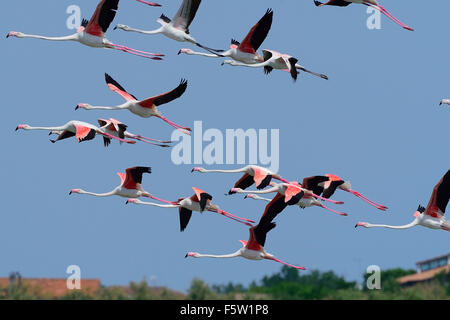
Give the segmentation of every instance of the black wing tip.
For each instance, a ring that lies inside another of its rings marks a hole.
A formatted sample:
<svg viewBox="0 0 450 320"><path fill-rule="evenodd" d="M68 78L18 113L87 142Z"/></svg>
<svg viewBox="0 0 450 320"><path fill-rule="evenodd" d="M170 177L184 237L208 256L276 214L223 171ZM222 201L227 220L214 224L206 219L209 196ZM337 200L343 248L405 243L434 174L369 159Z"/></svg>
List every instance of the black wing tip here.
<svg viewBox="0 0 450 320"><path fill-rule="evenodd" d="M314 4L317 6L320 6L322 3L316 0L314 0Z"/></svg>
<svg viewBox="0 0 450 320"><path fill-rule="evenodd" d="M170 23L171 21L171 19L165 15L163 14L161 14L160 19L167 23Z"/></svg>
<svg viewBox="0 0 450 320"><path fill-rule="evenodd" d="M419 204L417 211L421 213L422 213L426 211L426 208L420 205Z"/></svg>

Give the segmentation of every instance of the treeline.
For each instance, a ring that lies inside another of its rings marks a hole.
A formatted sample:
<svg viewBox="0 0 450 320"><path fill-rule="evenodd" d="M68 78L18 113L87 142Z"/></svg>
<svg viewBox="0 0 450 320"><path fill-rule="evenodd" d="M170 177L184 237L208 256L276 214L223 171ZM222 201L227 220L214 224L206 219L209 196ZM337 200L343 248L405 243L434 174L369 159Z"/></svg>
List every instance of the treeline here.
<svg viewBox="0 0 450 320"><path fill-rule="evenodd" d="M331 271L326 272L314 271L306 273L284 266L279 272L269 276L264 276L261 280L253 282L247 287L240 284L231 283L211 286L200 279L193 279L187 294L178 292L165 288L149 286L145 280L137 283L132 281L129 286L121 287L116 286L106 287L101 287L97 292L91 293L80 291L74 291L69 294L56 298L64 300L76 299L83 300L95 299L106 300L176 300L180 299L199 300L217 299L232 300L243 300L247 299L256 300L272 299L291 300L305 299L309 300L316 299L352 300L365 299L450 299L450 273L443 273L438 275L431 281L413 286L403 287L396 281L399 277L414 273L414 270L392 269L381 272L381 290L368 290L365 285L368 276L364 275L362 284L353 281L349 281ZM0 299L51 299L55 297L43 296L37 288L30 288L19 283L5 288L0 288Z"/></svg>

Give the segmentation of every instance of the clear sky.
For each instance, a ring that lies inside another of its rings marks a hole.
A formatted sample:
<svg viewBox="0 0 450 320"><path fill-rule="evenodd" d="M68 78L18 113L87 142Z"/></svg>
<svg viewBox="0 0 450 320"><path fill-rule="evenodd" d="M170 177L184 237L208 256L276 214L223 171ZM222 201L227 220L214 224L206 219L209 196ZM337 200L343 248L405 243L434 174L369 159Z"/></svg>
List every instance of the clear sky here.
<svg viewBox="0 0 450 320"><path fill-rule="evenodd" d="M243 199L243 195L223 196L241 174L191 174L192 165L174 165L170 151L143 144L103 147L101 139L79 144L72 138L52 145L44 131L13 132L16 126L23 123L35 126L61 125L72 119L95 123L98 118L114 117L128 124L130 131L161 139L171 138L172 128L157 118L142 119L126 111L74 111L75 104L82 102L100 105L119 105L123 99L106 88L103 77L106 71L139 99L168 91L177 86L182 77L189 80L185 96L159 109L172 121L192 127L196 120L203 121L203 129L213 128L225 133L225 129L280 129L280 174L290 180L300 180L307 176L332 173L351 181L353 188L390 208L385 214L351 195L338 190L334 198L346 202L339 209L348 211L349 217L337 216L318 208L288 208L276 219L278 226L267 235L266 250L286 261L312 269L331 270L352 280L360 280L367 266L414 268L414 262L449 252L449 233L418 227L402 231L382 229L355 229L354 224L359 221L397 225L409 223L418 204L427 205L433 187L449 168L450 149L448 145L450 108L438 106L440 99L450 97L450 87L448 79L450 43L448 39L450 2L434 1L432 7L419 1L385 0L381 3L398 18L417 30L411 33L383 17L381 30L368 30L366 6L354 5L344 8L314 6L313 1L261 0L203 1L190 30L198 41L212 47L227 48L231 38L242 39L269 7L275 11L272 29L262 47L288 53L298 58L306 68L329 75L329 82L302 72L295 84L287 73L278 70L266 77L262 70L219 65L222 60L176 54L181 47L200 50L187 43L179 43L161 35L149 36L111 29L118 23L149 30L159 27L156 20L162 12L172 18L181 1L160 0L163 8L151 8L132 0L122 0L107 37L112 41L143 50L166 53L165 61L152 61L115 51L89 48L76 43L58 43L30 39L0 38L3 122L0 226L0 277L17 270L25 277L66 277L66 267L75 263L81 267L82 277L99 278L106 286L153 278L153 284L186 291L194 276L211 283L239 282L245 284L280 270L281 264L268 261L197 259L183 259L187 251L221 254L235 252L240 246L239 239L248 240L247 227L212 213L194 213L187 231L179 233L178 210L127 205L122 197L100 198L68 194L71 188L81 188L95 192L108 192L120 183L115 173L136 165L152 166L153 174L144 176L143 187L156 196L171 200L192 195L192 185L208 191L220 207L237 215L258 220L266 203ZM84 16L89 19L98 1L77 0L20 2L10 0L2 2L0 29L4 35L10 30L53 36L68 35L66 8L73 4L80 6ZM236 164L205 167L228 169L240 167Z"/></svg>

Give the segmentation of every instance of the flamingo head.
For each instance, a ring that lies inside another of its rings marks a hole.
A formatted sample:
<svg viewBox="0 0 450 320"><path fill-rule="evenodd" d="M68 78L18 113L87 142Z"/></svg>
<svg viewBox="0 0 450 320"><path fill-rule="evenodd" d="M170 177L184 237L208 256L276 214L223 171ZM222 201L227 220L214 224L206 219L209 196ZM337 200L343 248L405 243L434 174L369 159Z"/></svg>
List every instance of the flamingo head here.
<svg viewBox="0 0 450 320"><path fill-rule="evenodd" d="M179 50L178 55L183 54L181 53L186 54L193 54L194 51L190 49L184 48L183 48Z"/></svg>
<svg viewBox="0 0 450 320"><path fill-rule="evenodd" d="M88 110L92 108L92 106L88 104L84 103L79 103L75 108L75 110L82 109Z"/></svg>
<svg viewBox="0 0 450 320"><path fill-rule="evenodd" d="M132 203L136 204L137 203L137 199L131 199L131 198L127 200L126 203L127 204Z"/></svg>
<svg viewBox="0 0 450 320"><path fill-rule="evenodd" d="M369 227L369 223L365 222L358 222L355 226L355 228L359 227L363 227L367 228Z"/></svg>
<svg viewBox="0 0 450 320"><path fill-rule="evenodd" d="M129 31L132 29L129 26L121 24L119 24L112 30L121 29L125 31Z"/></svg>
<svg viewBox="0 0 450 320"><path fill-rule="evenodd" d="M199 257L199 253L195 252L188 252L185 256L185 258L190 257L198 258Z"/></svg>
<svg viewBox="0 0 450 320"><path fill-rule="evenodd" d="M237 62L233 60L224 60L221 64L222 66L226 64L233 65L231 66L236 66L237 64Z"/></svg>
<svg viewBox="0 0 450 320"><path fill-rule="evenodd" d="M195 167L190 171L193 172L205 172L205 169L201 167Z"/></svg>
<svg viewBox="0 0 450 320"><path fill-rule="evenodd" d="M415 211L414 216L416 218L418 217L426 211L426 208L420 205L419 205L417 210Z"/></svg>
<svg viewBox="0 0 450 320"><path fill-rule="evenodd" d="M15 130L16 131L20 129L27 130L31 127L30 126L26 124L21 124L17 126Z"/></svg>
<svg viewBox="0 0 450 320"><path fill-rule="evenodd" d="M6 37L7 38L12 37L16 37L21 38L25 35L23 33L19 32L12 31L8 33Z"/></svg>
<svg viewBox="0 0 450 320"><path fill-rule="evenodd" d="M76 193L78 194L82 193L82 190L80 189L72 189L69 193L69 195L73 195L71 194Z"/></svg>
<svg viewBox="0 0 450 320"><path fill-rule="evenodd" d="M240 188L233 188L229 190L228 194L230 195L236 193L240 191L242 191L242 189Z"/></svg>
<svg viewBox="0 0 450 320"><path fill-rule="evenodd" d="M256 199L256 195L254 194L249 194L245 195L244 199L251 198L252 199Z"/></svg>

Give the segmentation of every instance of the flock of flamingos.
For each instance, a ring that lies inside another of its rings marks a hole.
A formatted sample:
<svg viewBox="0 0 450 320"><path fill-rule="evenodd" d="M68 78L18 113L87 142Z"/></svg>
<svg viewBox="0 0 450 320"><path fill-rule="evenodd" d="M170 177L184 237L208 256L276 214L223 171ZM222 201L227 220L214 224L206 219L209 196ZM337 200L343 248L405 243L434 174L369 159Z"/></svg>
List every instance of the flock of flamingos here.
<svg viewBox="0 0 450 320"><path fill-rule="evenodd" d="M171 201L157 198L142 188L143 173L151 173L151 167L135 167L126 169L126 173L118 173L122 183L111 192L99 194L77 189L71 190L70 194L86 194L101 197L116 196L125 197L129 203L167 208L179 208L180 230L185 230L193 212L202 212L207 211L217 213L249 227L250 236L248 241L241 240L242 248L232 254L224 255L201 254L196 252L188 252L185 257L196 257L230 258L239 256L253 260L273 260L298 269L306 268L292 265L278 259L264 249L267 233L275 227L274 219L288 206L298 206L302 208L317 206L329 211L344 216L348 214L326 207L323 202L338 205L344 203L330 199L338 189L352 194L379 210L386 211L387 207L371 200L351 188L350 183L333 174L307 177L302 182L290 181L267 169L254 165L249 165L243 168L234 170L208 170L199 167L193 168L192 172L207 173L211 172L234 173L244 173L227 194L245 193L247 198L269 202L256 226L252 220L236 216L220 208L211 202L213 197L205 191L195 188L192 196ZM213 49L197 42L190 33L189 29L202 0L183 0L181 6L172 20L163 14L157 21L162 25L158 29L150 31L135 29L126 25L118 24L115 29L146 34L162 34L173 40L192 43L208 52L196 52L190 49L181 49L178 54L196 55L214 58L228 58L232 60L224 60L223 64L256 68L263 68L268 75L274 69L287 71L295 81L300 70L327 80L326 75L313 72L298 64L295 57L272 50L262 50L262 56L257 52L268 34L272 23L273 11L269 9L264 15L251 29L241 43L233 39L228 50ZM116 44L106 39L105 34L113 20L118 9L119 0L101 0L90 20L83 20L82 24L75 34L63 37L47 37L12 31L6 37L29 38L57 41L76 41L91 47L113 49L154 60L163 60L164 54L147 52ZM46 130L58 136L52 143L74 136L79 142L93 140L97 134L103 137L105 146L109 145L112 139L131 144L139 141L163 147L169 147L171 142L149 138L127 131L127 126L119 121L112 119L98 119L99 126L79 121L71 121L62 126L54 127L34 127L24 124L17 126L16 130ZM77 104L76 109L127 110L143 118L156 117L161 119L177 130L189 135L191 129L177 124L164 117L157 108L181 97L187 88L187 80L182 80L174 90L141 101L128 92L109 75L105 73L105 78L108 88L122 97L126 102L117 106L95 106L85 103ZM427 208L419 206L411 223L401 226L377 225L359 221L355 227L404 229L419 225L429 228L450 231L450 222L444 219L445 210L450 198L450 169L434 187ZM319 7L328 5L345 7L352 3L362 4L378 10L406 30L414 30L401 22L375 0L331 0L326 3L314 1L315 5ZM136 0L150 6L158 7L161 5L141 0ZM151 198L159 203L140 201L140 197ZM276 194L272 199L259 196L259 194ZM257 188L256 192L245 190L253 185ZM450 104L450 100L443 99L440 104Z"/></svg>

